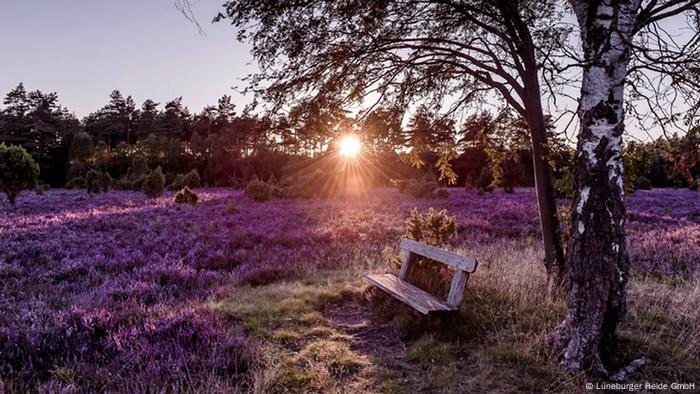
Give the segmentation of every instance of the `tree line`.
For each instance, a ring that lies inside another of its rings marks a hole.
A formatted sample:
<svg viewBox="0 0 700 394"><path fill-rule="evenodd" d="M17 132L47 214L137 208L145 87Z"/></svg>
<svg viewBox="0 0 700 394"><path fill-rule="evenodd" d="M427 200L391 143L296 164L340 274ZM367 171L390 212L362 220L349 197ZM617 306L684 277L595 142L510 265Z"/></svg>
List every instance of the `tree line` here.
<svg viewBox="0 0 700 394"><path fill-rule="evenodd" d="M0 143L23 146L39 165L41 182L55 187L72 186L85 187L84 178L92 168L110 175L116 188L131 188L118 180L127 178L137 156L145 158L145 166L152 168L161 167L170 185L178 175L196 171L205 186L241 186L251 179L280 178L306 165L321 160L333 150L333 140L339 135L353 133L362 138L364 153L383 169L376 179L377 184L387 185L390 180L423 177L426 171L438 170L441 152L448 147L457 152L448 163L455 176L440 180L444 184L469 185L486 191L499 186L509 191L518 186L534 186L534 178L527 124L514 113L506 111L496 115L486 112L473 114L460 123L453 118L439 115L424 107L418 108L406 122L396 109L380 108L357 120L342 112L321 111L306 103L295 107L286 115L273 118L237 112L230 96L224 96L198 113L191 113L178 97L162 105L148 98L138 107L131 97L114 90L103 107L79 120L60 104L56 93L30 92L21 83L5 95L0 113ZM625 151L626 185L629 191L639 187L695 187L700 171L697 149L700 133L696 127L682 136L675 135L648 142L629 142ZM550 146L550 162L554 172L556 193L560 197L571 197L573 193L573 149L549 122L547 130Z"/></svg>

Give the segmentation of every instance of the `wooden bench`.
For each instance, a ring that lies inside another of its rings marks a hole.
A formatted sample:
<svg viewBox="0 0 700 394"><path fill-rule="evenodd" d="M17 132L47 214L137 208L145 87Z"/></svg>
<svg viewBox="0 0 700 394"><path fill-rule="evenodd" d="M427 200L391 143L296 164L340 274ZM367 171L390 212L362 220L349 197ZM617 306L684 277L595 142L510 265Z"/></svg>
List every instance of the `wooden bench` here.
<svg viewBox="0 0 700 394"><path fill-rule="evenodd" d="M464 292L470 273L474 272L478 264L475 258L462 256L452 252L444 250L412 240L402 238L400 244L403 255L401 268L399 276L388 274L373 274L367 276L368 281L373 285L386 292L421 313L426 315L432 312L447 312L457 310L464 297ZM449 266L455 270L447 299L443 300L409 283L405 279L415 255L419 255Z"/></svg>

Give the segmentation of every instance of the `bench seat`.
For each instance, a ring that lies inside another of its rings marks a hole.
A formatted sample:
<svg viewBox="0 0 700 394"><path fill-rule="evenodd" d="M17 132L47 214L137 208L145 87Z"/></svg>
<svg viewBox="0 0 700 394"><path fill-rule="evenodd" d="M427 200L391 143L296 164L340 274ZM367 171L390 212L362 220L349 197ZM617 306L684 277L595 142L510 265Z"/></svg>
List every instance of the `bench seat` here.
<svg viewBox="0 0 700 394"><path fill-rule="evenodd" d="M375 274L366 276L369 282L387 292L399 300L407 304L421 313L426 315L432 312L456 311L458 308L449 305L444 301L417 287L391 274Z"/></svg>

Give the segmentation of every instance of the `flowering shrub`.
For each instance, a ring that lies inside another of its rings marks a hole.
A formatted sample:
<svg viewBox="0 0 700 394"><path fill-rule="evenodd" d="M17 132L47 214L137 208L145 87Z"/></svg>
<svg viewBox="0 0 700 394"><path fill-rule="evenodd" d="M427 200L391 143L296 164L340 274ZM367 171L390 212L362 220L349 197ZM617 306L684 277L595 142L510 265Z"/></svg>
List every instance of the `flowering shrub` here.
<svg viewBox="0 0 700 394"><path fill-rule="evenodd" d="M175 387L185 369L194 383L211 371L221 379L242 380L242 376L225 372L248 369L253 357L237 324L203 307L218 298L221 287L232 283L258 285L301 276L313 270L346 268L359 262L381 261L395 252L398 239L407 231L405 222L415 207L421 218L407 228L420 228L420 239L432 243L431 238L477 255L488 245L512 245L516 241L539 246L539 224L535 191L527 188L508 195L499 190L486 195L451 188L449 199L414 199L391 189L372 190L366 200L349 202L341 199L273 200L263 205L252 203L237 189L199 189L197 209L185 209L174 202L174 192L149 200L141 192L113 191L88 198L83 191L51 189L42 198L33 193L20 194L16 210L0 209L0 378L6 384L17 384L19 392L52 391L36 389L38 384L71 378L79 392L143 392L144 388L128 386L133 382L152 382L157 387ZM698 274L700 255L700 199L695 191L654 189L638 191L627 200L628 249L633 272L690 276ZM237 214L226 214L228 204L236 204ZM432 220L424 220L430 207L435 208ZM444 208L450 214L445 219L440 213Z"/></svg>

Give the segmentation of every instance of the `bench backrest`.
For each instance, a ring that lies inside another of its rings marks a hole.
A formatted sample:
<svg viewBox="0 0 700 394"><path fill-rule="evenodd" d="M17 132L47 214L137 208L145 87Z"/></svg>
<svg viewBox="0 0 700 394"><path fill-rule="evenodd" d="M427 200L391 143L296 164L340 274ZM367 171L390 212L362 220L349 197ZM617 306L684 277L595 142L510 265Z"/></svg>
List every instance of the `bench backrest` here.
<svg viewBox="0 0 700 394"><path fill-rule="evenodd" d="M404 254L399 279L405 280L411 263L411 259L413 254L419 255L440 263L445 264L455 269L455 273L450 288L446 302L452 306L457 306L462 302L464 294L464 290L470 273L472 273L476 270L478 263L473 257L463 256L419 242L410 239L402 238L400 244L400 248L405 251Z"/></svg>
<svg viewBox="0 0 700 394"><path fill-rule="evenodd" d="M472 274L475 271L478 264L476 260L472 257L464 256L409 239L402 238L400 244L401 249L417 254L452 267L457 270L465 271Z"/></svg>

